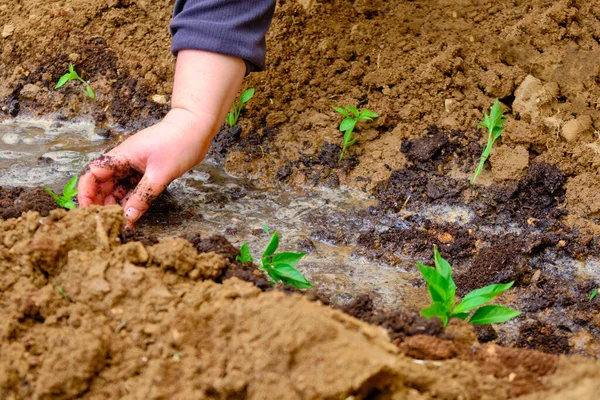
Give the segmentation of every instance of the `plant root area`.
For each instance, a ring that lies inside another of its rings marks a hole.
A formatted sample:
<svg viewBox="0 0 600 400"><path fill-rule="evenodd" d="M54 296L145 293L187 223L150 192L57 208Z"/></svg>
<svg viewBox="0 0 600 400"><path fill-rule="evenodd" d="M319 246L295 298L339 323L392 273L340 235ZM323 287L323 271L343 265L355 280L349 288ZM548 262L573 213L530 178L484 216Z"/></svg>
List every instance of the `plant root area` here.
<svg viewBox="0 0 600 400"><path fill-rule="evenodd" d="M120 398L285 399L595 399L600 391L600 300L587 297L600 283L598 235L600 231L600 66L600 4L581 0L486 0L354 1L280 0L268 39L268 71L248 76L244 84L257 90L235 129L220 131L210 152L229 172L250 178L256 186L278 191L290 186L354 189L376 199L377 206L328 216L312 215L310 240L352 245L354 255L395 268L408 257L431 265L433 244L454 267L459 296L487 284L515 281L515 286L499 301L524 313L504 328L496 326L473 327L455 320L444 330L438 320L421 318L415 305L429 305L422 281L412 282L420 298L392 309L380 307L372 293L353 293L349 304L334 304L324 289L301 292L280 286L271 287L255 265L236 262L238 251L224 236L187 235L161 241L142 232L123 231L122 210L117 207L57 210L43 188L0 188L0 399ZM160 119L168 111L174 67L168 30L173 0L23 0L0 4L0 120L18 117L48 117L61 121L93 118L100 134L117 140ZM497 97L501 101L508 122L475 186L469 183L488 137L477 125ZM377 112L379 119L356 125L357 142L338 163L343 134L337 130L341 118L331 107L348 105ZM202 216L178 208L176 199L162 199L151 213L164 224ZM97 92L97 101L87 100L75 82L52 90L70 62Z"/></svg>

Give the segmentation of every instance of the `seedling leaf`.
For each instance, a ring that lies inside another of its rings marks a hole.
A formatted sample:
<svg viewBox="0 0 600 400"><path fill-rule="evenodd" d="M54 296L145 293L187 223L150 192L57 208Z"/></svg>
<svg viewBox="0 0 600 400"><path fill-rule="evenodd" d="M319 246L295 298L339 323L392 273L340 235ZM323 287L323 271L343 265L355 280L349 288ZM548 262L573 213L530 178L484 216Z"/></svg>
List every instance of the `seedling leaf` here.
<svg viewBox="0 0 600 400"><path fill-rule="evenodd" d="M246 241L240 248L240 255L236 256L236 260L242 263L251 262L253 262L253 258L250 251L248 243Z"/></svg>
<svg viewBox="0 0 600 400"><path fill-rule="evenodd" d="M273 255L277 249L279 245L279 238L278 233L276 230L273 234L269 243L263 254L263 259L266 257Z"/></svg>
<svg viewBox="0 0 600 400"><path fill-rule="evenodd" d="M431 318L437 316L442 322L444 327L448 326L447 325L449 320L447 315L447 311L446 307L441 303L435 302L430 306L421 310L421 315L426 318Z"/></svg>
<svg viewBox="0 0 600 400"><path fill-rule="evenodd" d="M597 288L593 290L588 298L589 300L590 301L591 301L598 295L599 291L599 289Z"/></svg>
<svg viewBox="0 0 600 400"><path fill-rule="evenodd" d="M494 284L473 291L467 294L456 307L453 312L456 313L460 313L470 311L492 300L512 287L515 281L505 284Z"/></svg>
<svg viewBox="0 0 600 400"><path fill-rule="evenodd" d="M286 284L291 285L297 288L302 289L311 288L312 286L304 277L300 271L289 265L283 264L279 264L274 266L274 270L279 276L285 285Z"/></svg>
<svg viewBox="0 0 600 400"><path fill-rule="evenodd" d="M496 305L489 305L480 308L476 311L469 321L469 323L481 325L505 322L521 314L521 312L502 306Z"/></svg>
<svg viewBox="0 0 600 400"><path fill-rule="evenodd" d="M344 109L340 107L333 106L333 109L339 113L346 117L350 117L349 113Z"/></svg>
<svg viewBox="0 0 600 400"><path fill-rule="evenodd" d="M355 117L358 120L360 116L360 112L359 111L356 107L350 106L346 106L346 109L352 113Z"/></svg>
<svg viewBox="0 0 600 400"><path fill-rule="evenodd" d="M360 111L355 107L351 106L347 106L344 108L333 106L333 109L345 117L340 124L339 129L340 131L344 132L342 149L340 153L339 162L341 162L345 153L347 148L355 143L357 139L353 139L352 135L358 121L363 120L371 120L379 115L369 110L364 110Z"/></svg>
<svg viewBox="0 0 600 400"><path fill-rule="evenodd" d="M469 322L481 324L504 322L520 314L520 312L500 306L491 305L480 307L511 288L514 282L503 284L494 284L473 291L467 294L456 308L454 298L456 291L456 286L452 277L452 267L440 254L434 245L434 253L435 269L417 262L417 266L427 284L427 288L432 300L432 305L421 310L421 315L428 318L435 316L439 317L446 327L449 319L454 318L467 320L469 316L469 311L476 310Z"/></svg>
<svg viewBox="0 0 600 400"><path fill-rule="evenodd" d="M272 258L271 262L275 265L284 264L288 265L294 268L300 260L307 254L305 253L282 252L284 253L275 254Z"/></svg>
<svg viewBox="0 0 600 400"><path fill-rule="evenodd" d="M55 89L57 89L63 86L70 80L71 76L71 74L69 73L64 75L63 75L56 84Z"/></svg>
<svg viewBox="0 0 600 400"><path fill-rule="evenodd" d="M63 193L60 197L50 189L44 186L44 188L54 199L59 206L63 208L70 209L76 208L76 203L71 199L78 194L78 190L74 189L77 183L78 177L76 176L69 180L63 189Z"/></svg>
<svg viewBox="0 0 600 400"><path fill-rule="evenodd" d="M349 133L351 134L357 122L355 119L348 117L343 120L340 125L339 130L343 132Z"/></svg>
<svg viewBox="0 0 600 400"><path fill-rule="evenodd" d="M494 142L501 136L503 129L503 125L506 120L502 115L503 112L499 101L497 98L490 111L489 115L484 112L484 120L477 125L488 129L488 141L486 147L483 151L478 166L472 179L471 184L474 184L476 179L481 172L491 152Z"/></svg>
<svg viewBox="0 0 600 400"><path fill-rule="evenodd" d="M434 268L431 268L420 263L417 263L418 268L427 283L427 287L431 297L434 303L445 303L447 297L445 288L446 280Z"/></svg>
<svg viewBox="0 0 600 400"><path fill-rule="evenodd" d="M249 101L254 95L255 94L255 90L254 88L250 88L242 93L240 97L240 102L242 105Z"/></svg>
<svg viewBox="0 0 600 400"><path fill-rule="evenodd" d="M60 205L61 201L61 198L50 189L46 187L43 188L47 191L45 192L49 193L52 196L57 203L58 204Z"/></svg>
<svg viewBox="0 0 600 400"><path fill-rule="evenodd" d="M364 119L368 118L368 120L371 120L379 117L379 114L376 113L369 110L362 110L360 114L360 119Z"/></svg>
<svg viewBox="0 0 600 400"><path fill-rule="evenodd" d="M77 195L78 194L78 190L76 188L78 177L74 175L68 182L65 186L63 190L63 196L66 196L70 198Z"/></svg>
<svg viewBox="0 0 600 400"><path fill-rule="evenodd" d="M245 91L240 95L239 104L234 100L232 107L232 111L226 115L226 123L231 129L237 124L239 117L241 113L244 108L244 104L248 102L255 94L255 88L250 88Z"/></svg>

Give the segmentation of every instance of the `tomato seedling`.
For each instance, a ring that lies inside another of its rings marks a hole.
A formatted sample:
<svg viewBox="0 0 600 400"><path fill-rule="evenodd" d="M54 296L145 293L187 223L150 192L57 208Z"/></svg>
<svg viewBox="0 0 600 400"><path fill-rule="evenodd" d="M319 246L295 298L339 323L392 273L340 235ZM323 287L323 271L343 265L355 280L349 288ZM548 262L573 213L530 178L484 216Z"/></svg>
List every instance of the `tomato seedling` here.
<svg viewBox="0 0 600 400"><path fill-rule="evenodd" d="M435 269L417 262L418 269L427 283L427 288L432 300L433 304L421 310L421 315L427 318L438 317L446 328L450 318L457 318L463 320L468 320L471 311L475 310L468 322L472 324L489 324L505 322L521 314L521 312L500 305L483 305L490 302L513 286L514 281L504 284L495 284L474 290L467 294L457 306L455 300L456 286L452 276L452 269L449 263L443 259L434 245L434 255Z"/></svg>
<svg viewBox="0 0 600 400"><path fill-rule="evenodd" d="M87 96L94 100L96 97L95 93L91 87L88 82L81 78L74 69L73 63L69 63L69 72L61 77L54 88L57 89L63 86L68 82L73 80L77 80L81 82L85 86L81 89Z"/></svg>
<svg viewBox="0 0 600 400"><path fill-rule="evenodd" d="M226 121L230 128L232 128L236 125L238 120L241 113L245 107L245 103L247 103L254 96L255 92L255 88L250 88L242 93L240 96L239 103L234 101L232 106L233 110L226 115Z"/></svg>
<svg viewBox="0 0 600 400"><path fill-rule="evenodd" d="M344 132L343 141L343 147L338 162L341 162L347 148L354 144L357 138L353 138L353 132L356 126L359 121L371 121L375 118L379 117L379 115L369 110L364 110L360 111L356 108L351 106L347 106L344 108L334 106L333 109L345 117L340 124L339 129L340 131Z"/></svg>
<svg viewBox="0 0 600 400"><path fill-rule="evenodd" d="M471 184L474 184L476 179L483 169L485 163L489 157L494 143L501 135L504 128L503 125L506 120L503 116L503 112L499 100L496 99L490 111L490 114L484 113L484 120L478 123L478 126L488 128L488 141L486 146L482 153L479 164L472 179Z"/></svg>
<svg viewBox="0 0 600 400"><path fill-rule="evenodd" d="M274 280L268 282L273 285L280 281L286 285L290 285L300 289L305 289L313 287L310 282L295 267L300 260L304 257L306 253L300 253L286 252L275 254L279 244L279 233L275 231L262 255L259 265L259 269L266 272L269 277ZM247 242L240 247L240 254L235 258L242 263L249 262L254 262L254 261ZM267 234L271 234L266 226L263 228Z"/></svg>
<svg viewBox="0 0 600 400"><path fill-rule="evenodd" d="M60 196L55 193L50 189L46 187L43 188L53 197L56 202L60 207L68 209L73 209L77 207L72 198L78 195L78 191L76 188L78 178L79 177L75 176L70 179L63 189L63 194Z"/></svg>

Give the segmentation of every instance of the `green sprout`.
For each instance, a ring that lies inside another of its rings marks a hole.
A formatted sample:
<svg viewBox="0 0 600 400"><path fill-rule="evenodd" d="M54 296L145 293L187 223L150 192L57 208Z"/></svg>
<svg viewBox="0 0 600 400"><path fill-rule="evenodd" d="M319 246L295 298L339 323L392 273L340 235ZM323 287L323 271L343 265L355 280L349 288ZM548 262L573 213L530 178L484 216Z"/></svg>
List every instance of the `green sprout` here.
<svg viewBox="0 0 600 400"><path fill-rule="evenodd" d="M600 288L595 288L597 289L594 289L591 293L588 298L589 301L591 301L598 295L599 289Z"/></svg>
<svg viewBox="0 0 600 400"><path fill-rule="evenodd" d="M81 89L85 94L93 100L97 97L89 84L89 83L80 77L74 69L73 63L69 63L69 72L61 77L55 87L57 89L63 86L68 82L73 80L77 80L83 83L84 87Z"/></svg>
<svg viewBox="0 0 600 400"><path fill-rule="evenodd" d="M78 191L76 188L78 177L74 175L65 186L63 190L63 195L59 196L50 189L46 187L43 188L54 198L56 202L60 207L68 209L72 209L77 208L72 198L78 195Z"/></svg>
<svg viewBox="0 0 600 400"><path fill-rule="evenodd" d="M273 281L268 282L272 285L280 281L284 284L293 286L299 289L306 289L312 287L311 283L306 280L300 271L295 268L296 264L303 258L306 253L300 253L286 252L275 254L279 244L279 233L275 231L262 255L259 265L259 269L266 272ZM235 258L240 262L254 262L254 261L247 242L240 247L240 254ZM269 235L269 230L265 225L264 230Z"/></svg>
<svg viewBox="0 0 600 400"><path fill-rule="evenodd" d="M340 124L339 129L340 131L344 132L343 143L343 147L338 162L341 162L347 148L354 144L357 139L352 136L354 129L359 121L371 121L375 118L379 117L379 115L369 110L364 110L360 111L356 108L351 106L347 106L344 108L334 106L333 109L345 117Z"/></svg>
<svg viewBox="0 0 600 400"><path fill-rule="evenodd" d="M434 245L434 255L435 269L417 262L418 268L427 283L427 288L434 304L421 310L421 315L427 318L438 317L446 328L450 318L457 318L463 320L468 320L471 311L475 310L468 322L481 325L505 322L521 314L521 312L500 305L483 305L490 302L513 286L514 281L504 284L494 284L472 291L466 295L457 306L455 300L456 286L452 276L452 269L449 263L441 257L438 250Z"/></svg>
<svg viewBox="0 0 600 400"><path fill-rule="evenodd" d="M235 100L233 103L233 110L227 114L226 119L227 124L229 125L230 129L236 125L240 115L244 108L245 103L247 103L254 96L255 92L255 88L250 88L242 93L239 100L239 104Z"/></svg>
<svg viewBox="0 0 600 400"><path fill-rule="evenodd" d="M503 125L506 120L503 116L503 112L498 99L496 99L490 111L489 115L484 112L484 120L479 123L478 126L488 128L488 142L483 152L478 166L472 179L471 184L474 184L476 179L483 169L484 165L490 154L494 143L501 135L504 128Z"/></svg>

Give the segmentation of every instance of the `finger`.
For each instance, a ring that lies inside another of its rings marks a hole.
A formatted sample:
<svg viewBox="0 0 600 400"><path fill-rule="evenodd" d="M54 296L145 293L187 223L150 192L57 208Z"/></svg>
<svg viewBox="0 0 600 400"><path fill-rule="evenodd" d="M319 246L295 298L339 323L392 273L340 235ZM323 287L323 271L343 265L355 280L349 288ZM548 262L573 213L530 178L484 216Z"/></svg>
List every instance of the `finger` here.
<svg viewBox="0 0 600 400"><path fill-rule="evenodd" d="M84 207L89 206L94 204L99 205L103 205L103 199L102 192L100 189L101 182L99 180L94 174L89 171L81 176L79 180L78 187L78 203Z"/></svg>
<svg viewBox="0 0 600 400"><path fill-rule="evenodd" d="M116 199L115 199L114 195L110 194L104 199L104 205L114 205L118 204Z"/></svg>
<svg viewBox="0 0 600 400"><path fill-rule="evenodd" d="M135 223L149 208L151 204L164 190L170 182L171 179L157 171L149 169L136 187L127 201L125 207L125 216L127 220L127 226L132 229Z"/></svg>
<svg viewBox="0 0 600 400"><path fill-rule="evenodd" d="M88 171L81 176L78 187L79 191L78 196L79 205L86 206L95 204L102 205L106 204L106 199L113 191L118 179L122 179L134 175L139 174L134 168L130 166L126 158L120 154L105 154L90 163Z"/></svg>

